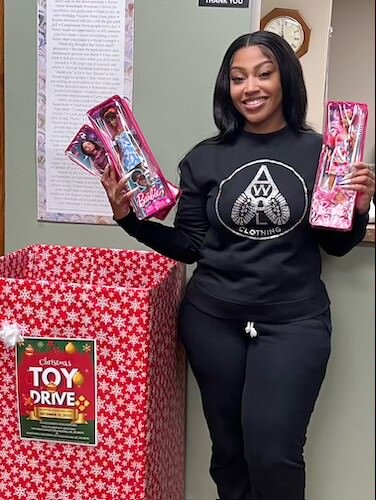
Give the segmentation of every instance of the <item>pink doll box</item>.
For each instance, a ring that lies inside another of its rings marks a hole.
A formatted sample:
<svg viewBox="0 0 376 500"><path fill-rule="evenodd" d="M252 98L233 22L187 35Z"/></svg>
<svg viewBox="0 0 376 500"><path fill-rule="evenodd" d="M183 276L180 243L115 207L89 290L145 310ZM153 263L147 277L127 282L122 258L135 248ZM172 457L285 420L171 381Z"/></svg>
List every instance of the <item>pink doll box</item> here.
<svg viewBox="0 0 376 500"><path fill-rule="evenodd" d="M115 95L89 110L87 114L93 126L104 141L110 148L112 155L117 160L117 171L120 172L120 177L126 176L129 190L134 192L132 199L132 206L139 220L151 217L165 218L178 199L179 190L168 182L165 178L127 102L119 96Z"/></svg>
<svg viewBox="0 0 376 500"><path fill-rule="evenodd" d="M97 132L91 126L84 124L74 137L65 151L66 156L72 160L76 164L91 174L99 178L103 175L105 167L109 164L116 168L117 168L116 158L112 157L110 152Z"/></svg>
<svg viewBox="0 0 376 500"><path fill-rule="evenodd" d="M346 231L351 231L356 198L356 191L341 188L341 183L350 172L354 162L361 161L363 157L368 111L367 105L362 103L335 101L329 101L327 105L326 124L324 134L324 139L319 161L313 193L309 219L311 226Z"/></svg>

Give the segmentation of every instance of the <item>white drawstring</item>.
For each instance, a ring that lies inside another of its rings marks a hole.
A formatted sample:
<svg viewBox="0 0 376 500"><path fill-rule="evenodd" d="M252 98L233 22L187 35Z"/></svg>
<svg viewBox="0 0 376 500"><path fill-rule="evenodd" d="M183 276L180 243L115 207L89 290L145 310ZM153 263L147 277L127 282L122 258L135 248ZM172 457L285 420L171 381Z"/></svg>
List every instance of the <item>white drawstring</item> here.
<svg viewBox="0 0 376 500"><path fill-rule="evenodd" d="M245 329L245 333L251 337L252 338L256 337L259 334L254 326L254 322L252 322L248 321L246 326Z"/></svg>

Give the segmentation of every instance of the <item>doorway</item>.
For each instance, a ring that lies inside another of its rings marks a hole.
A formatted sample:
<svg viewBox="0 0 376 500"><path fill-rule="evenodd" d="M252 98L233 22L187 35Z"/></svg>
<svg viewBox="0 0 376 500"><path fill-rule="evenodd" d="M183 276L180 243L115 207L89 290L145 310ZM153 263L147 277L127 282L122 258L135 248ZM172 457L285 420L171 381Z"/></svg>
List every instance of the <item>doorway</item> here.
<svg viewBox="0 0 376 500"><path fill-rule="evenodd" d="M5 214L5 181L4 152L5 135L4 114L4 0L0 0L0 77L0 255L4 255L4 236Z"/></svg>

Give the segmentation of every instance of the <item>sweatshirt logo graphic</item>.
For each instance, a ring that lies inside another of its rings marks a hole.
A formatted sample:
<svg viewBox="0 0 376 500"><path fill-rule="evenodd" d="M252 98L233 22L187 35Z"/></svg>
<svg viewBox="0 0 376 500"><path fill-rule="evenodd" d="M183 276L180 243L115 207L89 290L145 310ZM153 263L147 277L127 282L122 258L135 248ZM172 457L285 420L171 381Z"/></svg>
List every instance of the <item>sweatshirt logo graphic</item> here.
<svg viewBox="0 0 376 500"><path fill-rule="evenodd" d="M247 224L255 217L255 222L257 226L265 225L265 222L261 221L260 214L264 213L271 222L277 225L281 226L287 223L290 218L290 209L288 203L275 184L269 171L266 165L263 164L252 181L247 187L244 192L240 194L233 206L231 214L232 219L239 227Z"/></svg>
<svg viewBox="0 0 376 500"><path fill-rule="evenodd" d="M226 229L239 236L254 240L267 240L281 237L296 228L303 220L307 213L308 207L308 191L304 179L293 167L278 161L266 159L260 159L241 166L221 182L215 202L215 209L218 220Z"/></svg>

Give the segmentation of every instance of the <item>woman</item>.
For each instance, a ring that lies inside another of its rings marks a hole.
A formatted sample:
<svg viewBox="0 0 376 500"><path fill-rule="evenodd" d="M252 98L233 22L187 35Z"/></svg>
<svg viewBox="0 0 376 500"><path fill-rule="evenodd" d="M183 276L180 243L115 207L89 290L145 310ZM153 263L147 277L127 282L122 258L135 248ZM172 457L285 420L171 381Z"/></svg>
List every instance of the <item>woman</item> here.
<svg viewBox="0 0 376 500"><path fill-rule="evenodd" d="M217 486L220 500L303 500L305 485L303 451L308 423L324 377L330 349L331 326L328 295L320 278L321 266L319 246L330 254L343 255L361 241L365 233L370 200L374 191L374 176L365 163L354 164L352 177L346 188L358 191L353 231L345 233L312 229L308 223L308 211L323 138L306 125L306 91L300 63L287 43L274 33L258 32L241 36L233 42L225 54L216 82L214 96L214 119L219 131L218 135L199 144L185 157L180 166L182 195L179 203L173 229L151 221L139 222L131 211L128 194L124 193L124 180L117 183L113 172L107 168L102 180L112 207L114 218L128 233L162 254L187 263L197 262L197 267L187 287L180 312L179 332L201 392L204 411L213 445L210 472Z"/></svg>

